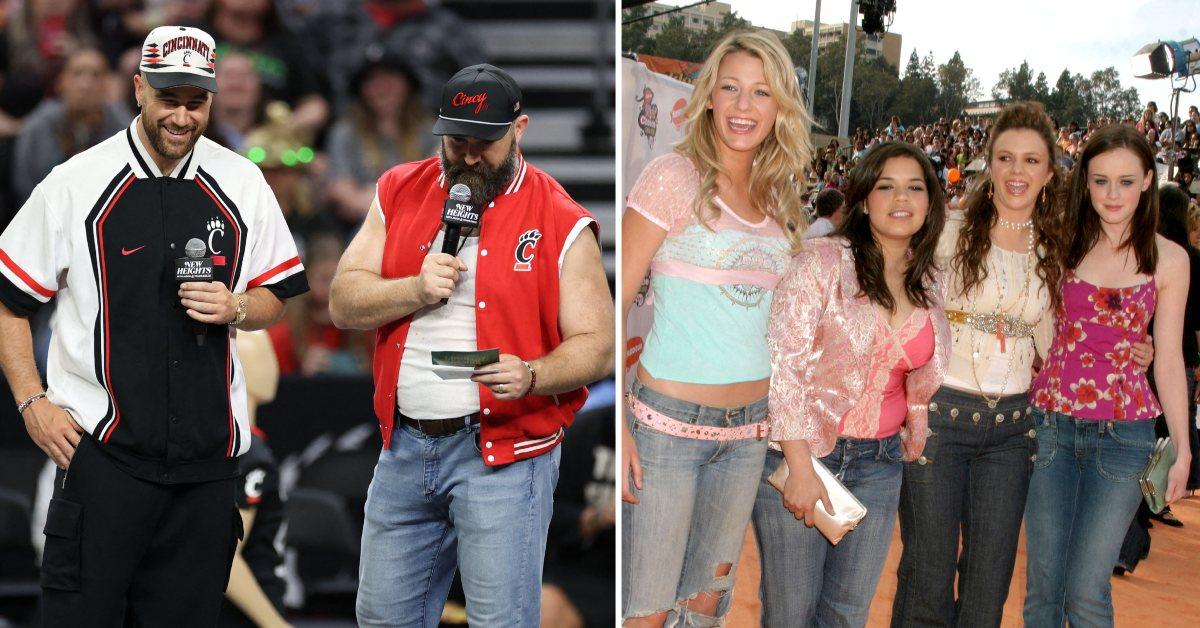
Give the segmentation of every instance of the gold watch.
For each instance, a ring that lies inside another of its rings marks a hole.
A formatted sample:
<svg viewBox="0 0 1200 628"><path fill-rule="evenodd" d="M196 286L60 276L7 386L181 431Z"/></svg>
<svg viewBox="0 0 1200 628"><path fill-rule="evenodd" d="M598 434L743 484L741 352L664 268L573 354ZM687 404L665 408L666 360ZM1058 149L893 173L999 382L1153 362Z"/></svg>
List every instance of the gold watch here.
<svg viewBox="0 0 1200 628"><path fill-rule="evenodd" d="M235 295L237 303L235 310L235 318L228 324L235 327L241 324L246 318L248 309L245 297L241 294Z"/></svg>

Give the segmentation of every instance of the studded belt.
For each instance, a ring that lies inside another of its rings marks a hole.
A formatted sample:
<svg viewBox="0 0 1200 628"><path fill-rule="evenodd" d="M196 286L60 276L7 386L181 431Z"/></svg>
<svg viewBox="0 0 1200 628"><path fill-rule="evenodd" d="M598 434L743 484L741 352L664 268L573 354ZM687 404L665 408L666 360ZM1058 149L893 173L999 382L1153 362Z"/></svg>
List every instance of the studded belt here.
<svg viewBox="0 0 1200 628"><path fill-rule="evenodd" d="M652 408L632 395L627 394L626 399L629 409L638 422L656 431L673 436L701 440L726 441L753 438L760 441L768 435L767 421L732 427L703 426L690 424L670 417Z"/></svg>
<svg viewBox="0 0 1200 628"><path fill-rule="evenodd" d="M946 309L945 313L948 321L955 324L965 325L984 333L1001 335L1010 338L1032 337L1034 326L1029 324L1018 318L1008 315L996 313L989 313L983 314L950 309Z"/></svg>

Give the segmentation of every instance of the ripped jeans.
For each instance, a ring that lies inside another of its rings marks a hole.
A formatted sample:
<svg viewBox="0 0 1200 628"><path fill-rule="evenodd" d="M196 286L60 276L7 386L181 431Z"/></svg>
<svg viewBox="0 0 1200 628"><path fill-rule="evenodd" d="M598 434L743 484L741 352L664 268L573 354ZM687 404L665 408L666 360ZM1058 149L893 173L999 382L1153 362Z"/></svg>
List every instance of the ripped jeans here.
<svg viewBox="0 0 1200 628"><path fill-rule="evenodd" d="M818 628L866 626L871 602L887 556L897 513L902 476L902 452L898 434L879 439L838 438L833 451L820 460L866 507L867 515L855 530L848 533L835 547L815 528L809 528L784 507L780 492L765 480L783 461L782 453L774 450L769 452L758 490L753 516L754 529L759 543L762 571L760 592L763 605L762 626L810 626Z"/></svg>
<svg viewBox="0 0 1200 628"><path fill-rule="evenodd" d="M665 626L718 627L729 608L736 566L751 513L767 447L767 439L703 440L663 434L640 423L627 412L643 470L643 489L631 488L641 503L622 503L622 616L627 619L670 610ZM634 382L630 393L658 413L696 426L737 427L766 420L767 403L765 398L745 407L729 409L708 407L668 397ZM688 600L708 591L721 596L714 617L686 609Z"/></svg>

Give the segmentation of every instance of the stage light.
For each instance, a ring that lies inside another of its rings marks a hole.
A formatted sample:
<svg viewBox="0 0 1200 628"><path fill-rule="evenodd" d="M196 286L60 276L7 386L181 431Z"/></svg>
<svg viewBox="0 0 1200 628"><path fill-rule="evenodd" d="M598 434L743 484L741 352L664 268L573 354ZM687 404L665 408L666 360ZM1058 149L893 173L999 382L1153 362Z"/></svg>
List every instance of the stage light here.
<svg viewBox="0 0 1200 628"><path fill-rule="evenodd" d="M878 35L883 33L886 29L884 18L889 16L896 11L896 0L861 0L860 5L860 11L863 15L861 27L866 35Z"/></svg>
<svg viewBox="0 0 1200 628"><path fill-rule="evenodd" d="M1173 76L1182 77L1200 73L1200 42L1194 37L1183 42L1163 41L1148 44L1137 51L1131 58L1131 70L1135 77L1143 79L1159 79Z"/></svg>

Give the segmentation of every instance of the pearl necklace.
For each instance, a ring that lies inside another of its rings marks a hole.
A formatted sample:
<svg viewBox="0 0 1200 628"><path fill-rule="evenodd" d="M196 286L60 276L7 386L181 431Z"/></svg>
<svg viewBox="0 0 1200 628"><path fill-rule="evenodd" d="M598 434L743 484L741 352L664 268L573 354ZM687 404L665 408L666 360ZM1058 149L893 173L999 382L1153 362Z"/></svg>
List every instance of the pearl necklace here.
<svg viewBox="0 0 1200 628"><path fill-rule="evenodd" d="M997 215L997 224L1002 227L1013 230L1030 229L1033 225L1033 219L1031 218L1019 223L1007 220Z"/></svg>

